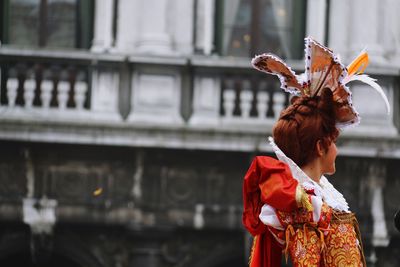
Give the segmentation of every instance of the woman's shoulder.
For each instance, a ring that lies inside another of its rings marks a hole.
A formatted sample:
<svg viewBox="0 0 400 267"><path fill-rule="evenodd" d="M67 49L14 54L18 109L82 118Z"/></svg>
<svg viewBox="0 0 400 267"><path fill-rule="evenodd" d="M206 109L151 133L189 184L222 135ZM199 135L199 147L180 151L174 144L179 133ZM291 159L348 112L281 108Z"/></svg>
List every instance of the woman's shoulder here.
<svg viewBox="0 0 400 267"><path fill-rule="evenodd" d="M273 175L280 174L283 176L291 176L290 168L283 162L279 160L269 156L255 156L249 168L244 177L245 182L257 183L258 184L262 183L266 180Z"/></svg>
<svg viewBox="0 0 400 267"><path fill-rule="evenodd" d="M270 156L255 156L253 160L252 164L255 164L261 168L278 168L276 169L286 168L288 165L284 162L280 160Z"/></svg>

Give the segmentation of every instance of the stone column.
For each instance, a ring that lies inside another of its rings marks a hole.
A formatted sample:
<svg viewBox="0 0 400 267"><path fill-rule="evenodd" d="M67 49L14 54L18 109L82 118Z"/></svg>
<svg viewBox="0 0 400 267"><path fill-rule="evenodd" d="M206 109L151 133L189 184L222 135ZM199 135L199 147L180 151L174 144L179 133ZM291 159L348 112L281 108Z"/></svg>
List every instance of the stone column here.
<svg viewBox="0 0 400 267"><path fill-rule="evenodd" d="M350 53L349 42L349 26L350 20L349 0L336 0L330 2L329 27L329 42L328 46L333 49L335 53L340 55L343 60L347 59Z"/></svg>
<svg viewBox="0 0 400 267"><path fill-rule="evenodd" d="M312 14L307 16L307 24L306 22L307 27L306 31L308 36L311 36L323 44L325 40L325 27L327 12L327 0L307 0L307 14Z"/></svg>
<svg viewBox="0 0 400 267"><path fill-rule="evenodd" d="M94 52L103 52L109 50L113 44L113 37L112 28L113 20L114 0L97 0L95 4L95 17L94 34L94 38L91 50Z"/></svg>
<svg viewBox="0 0 400 267"><path fill-rule="evenodd" d="M210 55L213 49L214 22L215 14L215 0L197 0L196 19L196 44L196 48L201 50L206 55Z"/></svg>
<svg viewBox="0 0 400 267"><path fill-rule="evenodd" d="M213 48L214 23L215 13L214 8L215 4L213 0L205 0L204 3L204 11L205 15L204 20L204 54L206 55L210 55Z"/></svg>
<svg viewBox="0 0 400 267"><path fill-rule="evenodd" d="M172 38L175 50L180 54L188 55L193 53L193 34L194 26L193 28L194 18L194 10L193 6L194 4L194 0L187 0L183 1L179 0L170 0L168 10L171 12L167 12L168 16L168 21L171 21L172 28L171 30Z"/></svg>
<svg viewBox="0 0 400 267"><path fill-rule="evenodd" d="M351 20L348 25L351 27L350 33L351 39L351 57L357 56L362 49L366 48L370 56L370 61L377 63L384 63L385 61L383 54L384 50L381 44L380 36L379 32L382 31L382 24L379 16L382 15L381 8L379 0L355 0L348 3L351 8L352 16L350 16Z"/></svg>
<svg viewBox="0 0 400 267"><path fill-rule="evenodd" d="M384 24L382 28L384 32L383 37L384 35L384 41L383 39L385 53L392 66L400 66L400 18L398 12L400 9L400 1L396 0L385 0L383 5L385 14L384 19Z"/></svg>
<svg viewBox="0 0 400 267"><path fill-rule="evenodd" d="M139 2L140 15L140 24L139 37L137 41L137 51L142 53L161 54L167 54L172 52L171 41L171 37L168 31L167 13L171 11L167 9L168 5L168 0L148 0Z"/></svg>
<svg viewBox="0 0 400 267"><path fill-rule="evenodd" d="M137 37L137 32L139 28L139 19L138 17L141 11L139 5L140 2L148 2L145 1L121 0L119 0L118 3L117 31L116 42L116 50L123 52L135 52L135 44Z"/></svg>

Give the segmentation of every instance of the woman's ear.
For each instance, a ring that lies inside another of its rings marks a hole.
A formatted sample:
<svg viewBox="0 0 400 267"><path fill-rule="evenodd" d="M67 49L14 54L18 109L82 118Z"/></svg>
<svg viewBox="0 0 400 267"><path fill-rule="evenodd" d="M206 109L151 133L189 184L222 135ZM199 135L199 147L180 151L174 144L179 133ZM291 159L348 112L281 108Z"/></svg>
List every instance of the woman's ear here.
<svg viewBox="0 0 400 267"><path fill-rule="evenodd" d="M319 156L323 156L324 154L324 148L323 148L321 140L318 140L316 144L316 149L318 157Z"/></svg>

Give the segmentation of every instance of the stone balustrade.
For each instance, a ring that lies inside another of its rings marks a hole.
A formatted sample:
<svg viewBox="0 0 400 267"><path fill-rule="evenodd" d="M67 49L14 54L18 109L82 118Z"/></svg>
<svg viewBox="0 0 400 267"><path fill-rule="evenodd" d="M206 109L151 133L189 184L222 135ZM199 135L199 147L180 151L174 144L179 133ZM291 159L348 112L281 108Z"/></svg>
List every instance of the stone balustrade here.
<svg viewBox="0 0 400 267"><path fill-rule="evenodd" d="M238 78L233 75L215 76L204 76L200 75L195 77L194 96L193 102L194 107L192 115L189 121L189 125L217 125L225 127L252 124L256 127L260 126L265 129L267 127L272 125L288 102L288 95L281 91L277 82L270 79L263 80L262 77L240 77Z"/></svg>
<svg viewBox="0 0 400 267"><path fill-rule="evenodd" d="M92 67L94 58L83 52L50 52L9 49L2 48L0 55L1 61L0 65L1 73L1 94L0 109L2 114L0 120L24 120L62 122L89 122L93 120L98 121L118 121L122 117L118 114L118 96L119 74L109 64L105 67L96 63L96 67Z"/></svg>
<svg viewBox="0 0 400 267"><path fill-rule="evenodd" d="M267 90L267 85L266 81L258 83L256 87L252 87L249 80L238 81L238 86L235 87L234 81L229 79L225 81L225 88L222 88L223 94L222 104L223 108L222 118L226 119L231 118L239 118L245 120L275 120L286 105L286 96L282 91L273 89L277 84L273 83L269 86L269 90Z"/></svg>
<svg viewBox="0 0 400 267"><path fill-rule="evenodd" d="M40 109L52 109L61 110L70 109L79 110L88 109L88 81L84 78L77 78L80 76L85 77L83 70L76 72L76 69L66 70L68 69L61 70L51 67L42 69L42 65L37 65L30 68L20 68L19 72L13 68L5 69L5 97L1 104L10 109L18 107L29 110L33 108ZM40 68L40 71L34 71Z"/></svg>

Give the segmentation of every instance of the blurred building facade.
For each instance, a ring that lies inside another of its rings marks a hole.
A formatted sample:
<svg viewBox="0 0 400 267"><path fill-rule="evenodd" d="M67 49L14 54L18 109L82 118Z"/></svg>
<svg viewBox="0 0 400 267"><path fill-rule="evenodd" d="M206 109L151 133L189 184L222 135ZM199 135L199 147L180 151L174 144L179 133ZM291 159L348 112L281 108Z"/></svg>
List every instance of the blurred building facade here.
<svg viewBox="0 0 400 267"><path fill-rule="evenodd" d="M296 72L304 72L303 37L309 35L332 48L347 63L366 46L372 59L367 73L376 78L387 93L392 111L386 114L383 102L375 92L360 84L352 84L354 102L363 120L358 127L343 131L338 142L337 172L330 180L344 195L359 218L369 266L396 266L400 259L400 237L392 223L393 214L400 206L400 179L398 175L400 160L399 115L400 34L399 2L394 0L224 0L1 0L1 38L0 57L1 79L0 104L0 266L148 266L152 267L183 266L215 267L246 266L251 240L241 225L241 189L243 176L254 156L272 154L266 140L279 113L288 102L288 96L281 92L277 79L252 70L249 63L253 55L268 51L281 55Z"/></svg>

